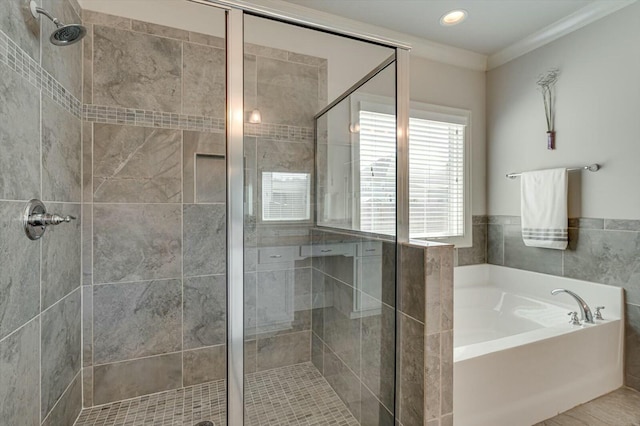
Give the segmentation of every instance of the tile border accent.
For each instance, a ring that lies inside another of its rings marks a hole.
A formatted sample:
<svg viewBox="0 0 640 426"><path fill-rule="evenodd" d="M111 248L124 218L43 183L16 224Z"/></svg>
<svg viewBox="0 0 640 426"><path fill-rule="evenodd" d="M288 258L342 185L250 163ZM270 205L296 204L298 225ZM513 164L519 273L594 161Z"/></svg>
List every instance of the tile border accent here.
<svg viewBox="0 0 640 426"><path fill-rule="evenodd" d="M32 58L0 29L0 61L45 94L57 104L76 117L89 122L163 128L168 129L222 133L226 132L226 120L222 118L189 115L157 111L89 104L84 104L69 91L36 61ZM245 123L245 135L280 140L310 141L314 139L315 133L314 128L265 123L259 124Z"/></svg>
<svg viewBox="0 0 640 426"><path fill-rule="evenodd" d="M32 58L11 39L4 32L0 30L0 62L6 65L35 87L40 90L57 104L73 115L78 118L82 118L82 103L35 60Z"/></svg>
<svg viewBox="0 0 640 426"><path fill-rule="evenodd" d="M89 122L160 128L180 130L197 131L219 133L224 133L226 129L226 123L225 119L211 117L187 115L182 114L139 109L109 106L105 106L89 104L84 104L83 109L84 120Z"/></svg>
<svg viewBox="0 0 640 426"><path fill-rule="evenodd" d="M245 135L277 140L313 141L315 136L314 128L275 124L263 123L261 124L245 123L244 127Z"/></svg>
<svg viewBox="0 0 640 426"><path fill-rule="evenodd" d="M149 110L90 104L84 104L83 109L83 119L88 122L135 126L162 128L168 129L220 133L224 133L226 129L226 120L222 118L189 115ZM264 123L260 124L244 123L245 136L258 137L277 140L304 141L312 141L315 135L314 128Z"/></svg>

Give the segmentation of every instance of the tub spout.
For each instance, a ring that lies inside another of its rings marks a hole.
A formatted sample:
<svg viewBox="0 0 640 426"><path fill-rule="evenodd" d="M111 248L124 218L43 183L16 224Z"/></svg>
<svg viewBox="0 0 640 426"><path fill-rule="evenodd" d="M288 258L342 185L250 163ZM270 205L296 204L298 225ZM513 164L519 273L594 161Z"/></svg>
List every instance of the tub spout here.
<svg viewBox="0 0 640 426"><path fill-rule="evenodd" d="M571 291L566 289L559 288L551 291L551 295L556 295L563 292L568 294L573 297L576 301L578 303L581 315L581 319L583 322L593 324L594 322L592 313L589 307L585 301L579 296L575 293Z"/></svg>

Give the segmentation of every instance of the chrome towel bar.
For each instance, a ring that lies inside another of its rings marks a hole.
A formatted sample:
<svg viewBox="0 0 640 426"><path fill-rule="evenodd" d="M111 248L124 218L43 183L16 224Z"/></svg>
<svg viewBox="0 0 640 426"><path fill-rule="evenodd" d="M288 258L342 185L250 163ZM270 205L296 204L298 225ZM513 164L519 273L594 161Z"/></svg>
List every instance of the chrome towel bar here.
<svg viewBox="0 0 640 426"><path fill-rule="evenodd" d="M595 163L587 166L579 167L567 168L567 171L578 171L587 170L592 172L596 172L602 167L598 164ZM522 173L510 173L506 174L506 178L514 179L517 177L521 176Z"/></svg>

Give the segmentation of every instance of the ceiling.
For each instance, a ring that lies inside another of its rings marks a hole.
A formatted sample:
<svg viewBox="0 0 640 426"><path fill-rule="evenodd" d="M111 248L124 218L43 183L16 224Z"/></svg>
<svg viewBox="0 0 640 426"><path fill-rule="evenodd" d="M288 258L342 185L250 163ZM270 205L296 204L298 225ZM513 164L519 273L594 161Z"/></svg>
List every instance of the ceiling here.
<svg viewBox="0 0 640 426"><path fill-rule="evenodd" d="M284 0L287 2L363 22L440 43L461 48L486 55L494 54L598 0ZM458 26L444 27L439 24L440 16L454 9L465 9L468 13L467 19Z"/></svg>

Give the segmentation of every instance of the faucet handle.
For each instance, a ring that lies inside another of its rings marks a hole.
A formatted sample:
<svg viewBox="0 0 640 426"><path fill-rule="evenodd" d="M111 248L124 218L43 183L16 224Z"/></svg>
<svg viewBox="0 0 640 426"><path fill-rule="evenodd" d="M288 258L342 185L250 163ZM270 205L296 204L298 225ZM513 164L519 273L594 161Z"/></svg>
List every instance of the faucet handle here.
<svg viewBox="0 0 640 426"><path fill-rule="evenodd" d="M572 325L580 325L580 323L577 312L570 312L566 315L568 315L571 317L569 323Z"/></svg>
<svg viewBox="0 0 640 426"><path fill-rule="evenodd" d="M603 306L597 306L596 308L595 306L595 311L594 318L597 320L603 320L602 313L601 315L601 310L603 310L606 308Z"/></svg>

